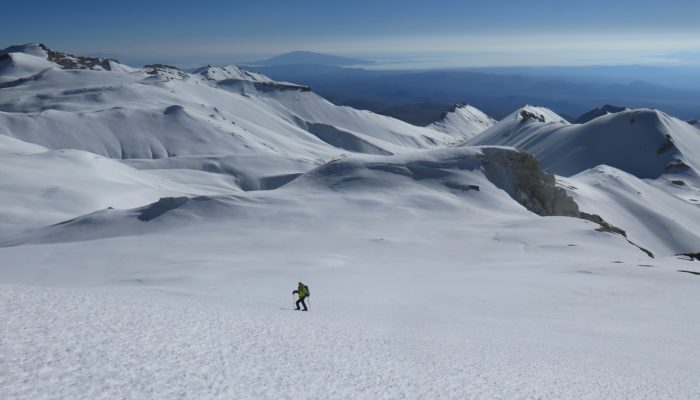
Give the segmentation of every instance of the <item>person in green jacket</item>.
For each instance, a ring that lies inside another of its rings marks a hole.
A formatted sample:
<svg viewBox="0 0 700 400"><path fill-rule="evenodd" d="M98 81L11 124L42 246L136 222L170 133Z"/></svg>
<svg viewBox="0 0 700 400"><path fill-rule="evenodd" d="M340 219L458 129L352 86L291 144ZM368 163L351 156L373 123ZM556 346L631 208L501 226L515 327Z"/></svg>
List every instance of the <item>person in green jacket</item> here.
<svg viewBox="0 0 700 400"><path fill-rule="evenodd" d="M296 302L296 310L300 310L300 304L303 305L303 311L308 311L308 309L305 303L305 299L309 296L310 296L309 288L301 282L300 283L299 281L297 290L293 291L293 294L298 294L299 298Z"/></svg>

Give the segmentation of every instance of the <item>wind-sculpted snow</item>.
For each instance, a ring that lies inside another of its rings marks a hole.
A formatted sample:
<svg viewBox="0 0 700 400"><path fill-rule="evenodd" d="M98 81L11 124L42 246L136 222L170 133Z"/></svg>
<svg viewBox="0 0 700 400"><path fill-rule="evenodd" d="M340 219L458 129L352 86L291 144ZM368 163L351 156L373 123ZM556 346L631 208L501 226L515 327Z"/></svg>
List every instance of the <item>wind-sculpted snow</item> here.
<svg viewBox="0 0 700 400"><path fill-rule="evenodd" d="M560 188L556 187L554 177L542 171L535 157L509 148L485 147L445 149L387 157L358 157L332 161L299 176L289 176L277 192L241 194L213 197L168 197L146 206L130 210L101 210L43 229L28 232L0 243L5 246L14 246L25 243L45 243L90 240L139 232L178 228L196 219L207 221L222 219L236 219L274 214L283 214L283 210L296 210L292 214L299 213L297 200L303 199L320 207L341 193L344 200L356 206L365 202L365 197L370 193L382 194L386 199L376 199L377 204L388 200L395 207L415 208L430 211L438 209L459 211L468 208L484 214L497 212L514 216L526 215L522 207L540 216L562 216L586 219L602 226L604 231L624 234L597 216L580 213L577 204ZM139 224L157 220L157 226Z"/></svg>
<svg viewBox="0 0 700 400"><path fill-rule="evenodd" d="M180 196L185 195L235 193L240 191L235 181L228 176L183 169L141 171L110 159L90 153L76 150L65 150L51 151L41 147L0 135L0 196L2 203L0 210L0 240L6 233L3 228L23 228L45 226L108 207L125 208L136 207L153 202L164 196Z"/></svg>
<svg viewBox="0 0 700 400"><path fill-rule="evenodd" d="M370 158L356 158L333 161L317 168L303 175L289 186L308 184L327 187L337 190L368 190L383 189L406 190L395 186L408 183L425 186L433 190L441 190L458 195L474 190L480 192L478 196L502 195L500 190L529 210L541 216L559 216L580 217L578 207L566 194L564 190L555 186L555 177L543 171L534 157L511 148L497 147L464 147L460 148L428 151L390 157Z"/></svg>

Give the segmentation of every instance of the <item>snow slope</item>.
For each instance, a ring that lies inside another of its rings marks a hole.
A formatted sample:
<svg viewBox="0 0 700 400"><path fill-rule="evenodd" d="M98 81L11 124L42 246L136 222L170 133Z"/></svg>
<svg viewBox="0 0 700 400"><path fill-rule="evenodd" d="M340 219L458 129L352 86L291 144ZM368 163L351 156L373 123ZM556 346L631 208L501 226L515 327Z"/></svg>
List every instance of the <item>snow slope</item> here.
<svg viewBox="0 0 700 400"><path fill-rule="evenodd" d="M0 135L0 179L0 196L3 200L0 216L0 239L3 235L3 228L22 229L53 224L84 214L109 207L128 208L150 203L162 197L169 196L236 192L240 190L232 178L221 175L189 170L157 171L140 171L116 161L91 153L75 150L62 150L52 151L2 135ZM178 176L169 178L166 172L175 172Z"/></svg>
<svg viewBox="0 0 700 400"><path fill-rule="evenodd" d="M143 201L134 209L123 203L115 209L92 209L89 214L43 228L32 230L4 244L43 243L98 239L103 237L135 234L143 227L150 231L152 227L170 229L195 220L239 219L251 216L298 214L313 218L314 210L305 210L307 203L334 208L353 209L356 202L364 206L391 204L393 209L408 210L458 210L465 208L495 217L497 211L522 217L531 213L514 200L515 193L526 191L526 187L517 187L513 190L512 170L522 166L507 162L508 157L515 159L519 152L508 148L460 148L456 149L444 149L393 156L356 157L349 159L332 161L299 176L277 190L245 193L232 192L220 184L218 193L200 193L205 196L188 195L183 184L180 193L174 192L157 203ZM87 186L75 178L81 171L68 169L58 163L51 169L58 189L75 197L96 202L119 201L118 192L134 195L142 188L178 186L158 175L153 181L143 180L151 175L151 171L138 171L101 156L86 157L90 171L83 179L94 179L89 188L94 189L96 184L114 185L120 182L114 177L139 183L140 187L114 192L104 189L97 191L102 197L97 197L80 188ZM39 185L35 181L48 181L47 177L37 176L21 170L11 170L7 175L28 186L15 191L22 194ZM69 161L82 161L88 153L68 151ZM52 198L50 204L77 204L71 199ZM346 193L350 196L341 205L336 205L336 193ZM71 176L77 187L60 183L60 176ZM31 158L26 158L21 162L10 160L11 164L22 166L37 162ZM54 157L54 151L37 155L41 157ZM52 165L41 159L39 165Z"/></svg>
<svg viewBox="0 0 700 400"><path fill-rule="evenodd" d="M440 120L433 123L427 127L439 131L444 132L458 138L468 139L480 133L496 124L495 120L476 108L467 104L457 104L451 111L444 114Z"/></svg>
<svg viewBox="0 0 700 400"><path fill-rule="evenodd" d="M511 150L463 148L389 157L367 156L332 162L311 171L279 189L184 202L149 221L136 220L136 210L103 211L101 218L32 231L33 242L0 248L2 338L0 392L4 398L220 398L383 399L407 398L688 399L698 393L700 382L695 375L700 354L693 344L699 332L697 278L676 269L700 270L690 262L670 258L651 260L618 235L596 231L593 223L574 218L538 216L528 212L487 176L482 168L485 156L515 152ZM311 313L290 312L292 287L299 279L311 286ZM460 188L455 183L478 185L480 190ZM56 229L63 231L51 238L41 235ZM99 236L100 230L120 236Z"/></svg>
<svg viewBox="0 0 700 400"><path fill-rule="evenodd" d="M15 81L20 79L29 77L35 75L44 70L50 68L55 68L56 65L43 58L20 52L7 53L3 54L0 52L0 83Z"/></svg>
<svg viewBox="0 0 700 400"><path fill-rule="evenodd" d="M700 210L697 205L700 198L700 136L692 126L660 111L647 109L625 110L600 116L583 124L570 124L562 122L545 110L527 107L518 111L481 134L469 140L466 144L492 144L513 146L536 156L546 170L567 178L559 178L563 188L568 189L583 211L600 215L608 222L626 231L631 240L658 255L666 255L697 252L700 248L699 232ZM543 116L522 119L523 112Z"/></svg>
<svg viewBox="0 0 700 400"><path fill-rule="evenodd" d="M628 238L658 255L664 255L697 252L700 248L700 188L687 186L681 187L662 181L640 179L624 171L607 166L599 166L568 178L559 178L562 187L566 188L583 211L599 214L608 222L626 230Z"/></svg>

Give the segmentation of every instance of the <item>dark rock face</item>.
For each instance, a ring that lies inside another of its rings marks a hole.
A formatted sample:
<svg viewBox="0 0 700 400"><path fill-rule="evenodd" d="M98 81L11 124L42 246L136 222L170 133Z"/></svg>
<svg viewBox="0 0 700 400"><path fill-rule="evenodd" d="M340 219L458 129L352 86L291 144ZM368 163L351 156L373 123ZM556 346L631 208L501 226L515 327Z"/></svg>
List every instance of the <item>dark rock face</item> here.
<svg viewBox="0 0 700 400"><path fill-rule="evenodd" d="M39 44L39 47L48 53L48 61L53 62L59 65L64 69L84 69L93 70L99 67L105 70L111 70L111 62L119 63L114 59L97 57L91 57L77 56L52 50L47 47L43 44Z"/></svg>
<svg viewBox="0 0 700 400"><path fill-rule="evenodd" d="M522 119L521 123L523 123L529 120L535 120L543 123L547 121L543 115L536 114L525 110L520 111L520 116Z"/></svg>
<svg viewBox="0 0 700 400"><path fill-rule="evenodd" d="M595 214L589 214L584 212L580 212L579 218L591 221L596 223L600 225L599 230L605 232L615 233L625 237L628 237L625 231L608 223L602 219L599 215Z"/></svg>
<svg viewBox="0 0 700 400"><path fill-rule="evenodd" d="M700 261L700 252L698 253L687 253L677 254L677 256L683 256L688 257L689 261L694 261L692 260Z"/></svg>
<svg viewBox="0 0 700 400"><path fill-rule="evenodd" d="M157 70L175 70L180 71L180 69L176 67L171 65L163 64L157 63L159 64L152 64L144 65L144 68L148 69Z"/></svg>
<svg viewBox="0 0 700 400"><path fill-rule="evenodd" d="M542 170L537 159L532 155L525 153L510 153L502 152L490 154L489 149L485 149L483 163L487 178L500 188L506 191L511 197L529 210L541 216L563 216L579 218L593 222L600 226L595 230L621 235L631 244L638 248L650 257L655 257L652 253L632 242L628 239L625 231L607 222L599 215L582 212L575 201L567 195L565 190L556 186L555 177Z"/></svg>
<svg viewBox="0 0 700 400"><path fill-rule="evenodd" d="M565 190L556 186L554 176L542 170L538 160L530 154L521 152L497 152L492 154L487 148L483 162L487 178L500 188L504 190L515 200L531 211L542 216L559 216L580 217L578 205L566 194Z"/></svg>
<svg viewBox="0 0 700 400"><path fill-rule="evenodd" d="M622 107L610 105L605 105L590 111L582 115L573 122L577 124L582 124L590 121L601 116L606 115L612 113L618 113L627 110L627 107Z"/></svg>
<svg viewBox="0 0 700 400"><path fill-rule="evenodd" d="M671 163L667 164L664 168L665 171L682 171L687 170L691 167L681 160L677 159Z"/></svg>
<svg viewBox="0 0 700 400"><path fill-rule="evenodd" d="M666 139L660 146L657 150L657 155L660 155L674 148L675 148L675 146L670 135L665 135Z"/></svg>
<svg viewBox="0 0 700 400"><path fill-rule="evenodd" d="M160 77L162 81L181 80L189 79L189 75L182 71L177 67L165 64L150 64L144 66L147 74Z"/></svg>
<svg viewBox="0 0 700 400"><path fill-rule="evenodd" d="M671 183L678 186L684 186L686 185L684 181L682 180L671 180Z"/></svg>

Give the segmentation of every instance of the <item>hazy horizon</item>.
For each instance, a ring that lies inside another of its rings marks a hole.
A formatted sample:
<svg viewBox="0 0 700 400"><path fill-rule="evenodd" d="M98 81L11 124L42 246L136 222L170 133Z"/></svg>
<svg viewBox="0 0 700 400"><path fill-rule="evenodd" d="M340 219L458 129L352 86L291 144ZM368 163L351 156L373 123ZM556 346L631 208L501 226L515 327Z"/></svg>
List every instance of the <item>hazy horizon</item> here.
<svg viewBox="0 0 700 400"><path fill-rule="evenodd" d="M670 2L624 0L613 3L599 0L565 5L549 0L527 5L511 0L492 1L487 4L470 4L449 0L430 2L377 1L371 4L342 4L314 1L293 4L277 1L256 4L214 1L201 4L184 1L154 1L147 4L129 0L114 4L90 4L77 1L21 3L4 5L6 20L0 28L2 47L31 42L42 42L53 48L77 54L103 54L121 57L126 63L167 62L189 67L211 63L235 63L248 62L295 50L304 50L377 60L397 68L435 68L478 67L628 65L700 65L699 3L683 0Z"/></svg>

